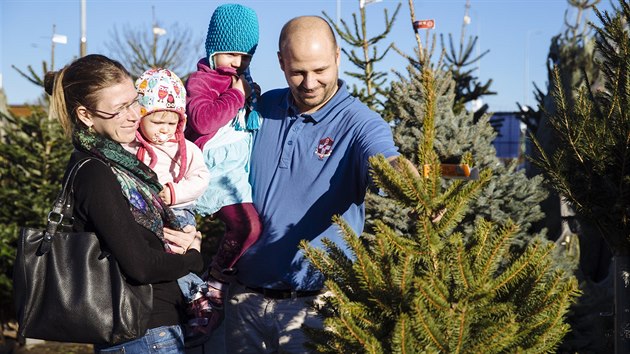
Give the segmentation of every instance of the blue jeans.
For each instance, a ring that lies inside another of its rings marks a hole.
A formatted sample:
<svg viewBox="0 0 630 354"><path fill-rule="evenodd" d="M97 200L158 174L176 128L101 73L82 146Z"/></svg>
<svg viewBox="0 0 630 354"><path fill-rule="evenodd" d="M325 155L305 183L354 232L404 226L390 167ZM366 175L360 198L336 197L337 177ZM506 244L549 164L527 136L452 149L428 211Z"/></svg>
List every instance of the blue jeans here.
<svg viewBox="0 0 630 354"><path fill-rule="evenodd" d="M200 285L205 283L200 277L193 273L190 273L178 279L177 280L178 284L187 302L192 301L195 294L199 289Z"/></svg>
<svg viewBox="0 0 630 354"><path fill-rule="evenodd" d="M172 211L176 217L178 222L180 223L181 227L183 227L187 225L191 225L196 226L195 213L194 215L193 207L192 207L186 206L188 207L175 208L171 208Z"/></svg>
<svg viewBox="0 0 630 354"><path fill-rule="evenodd" d="M197 290L200 285L204 283L200 277L193 273L190 273L182 277L177 280L179 286L184 296L188 302L192 301L192 297ZM171 208L181 226L191 225L196 226L195 215L191 207L183 207L181 208Z"/></svg>
<svg viewBox="0 0 630 354"><path fill-rule="evenodd" d="M181 354L185 353L183 332L179 325L165 326L149 329L144 336L127 342L108 347L93 346L96 354L105 353L118 353L147 354L159 353L160 354Z"/></svg>

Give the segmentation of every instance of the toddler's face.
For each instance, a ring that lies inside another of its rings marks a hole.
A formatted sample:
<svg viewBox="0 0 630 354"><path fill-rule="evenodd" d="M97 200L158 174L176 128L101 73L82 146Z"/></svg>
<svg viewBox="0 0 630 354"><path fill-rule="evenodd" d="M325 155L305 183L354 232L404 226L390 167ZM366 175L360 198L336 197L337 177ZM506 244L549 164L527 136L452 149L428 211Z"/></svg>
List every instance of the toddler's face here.
<svg viewBox="0 0 630 354"><path fill-rule="evenodd" d="M215 68L220 67L230 67L235 69L239 75L241 74L249 67L252 57L249 55L237 53L218 53L213 56L214 60Z"/></svg>
<svg viewBox="0 0 630 354"><path fill-rule="evenodd" d="M176 131L179 119L178 113L167 111L158 112L152 113L143 117L139 127L141 133L146 140L154 144L161 145L173 137Z"/></svg>

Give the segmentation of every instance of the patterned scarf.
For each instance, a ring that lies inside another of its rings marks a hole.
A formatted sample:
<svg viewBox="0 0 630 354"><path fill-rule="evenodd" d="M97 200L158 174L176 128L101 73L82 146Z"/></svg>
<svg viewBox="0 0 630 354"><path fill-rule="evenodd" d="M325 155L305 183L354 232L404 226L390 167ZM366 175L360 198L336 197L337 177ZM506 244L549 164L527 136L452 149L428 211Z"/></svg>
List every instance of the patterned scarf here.
<svg viewBox="0 0 630 354"><path fill-rule="evenodd" d="M120 184L123 195L127 198L132 213L137 223L154 233L164 244L166 250L170 252L170 248L164 238L163 231L164 226L179 230L181 227L172 211L163 202L157 194L163 189L154 171L126 150L118 143L103 136L84 129L75 129L72 139L74 147L79 150L87 153L108 163Z"/></svg>

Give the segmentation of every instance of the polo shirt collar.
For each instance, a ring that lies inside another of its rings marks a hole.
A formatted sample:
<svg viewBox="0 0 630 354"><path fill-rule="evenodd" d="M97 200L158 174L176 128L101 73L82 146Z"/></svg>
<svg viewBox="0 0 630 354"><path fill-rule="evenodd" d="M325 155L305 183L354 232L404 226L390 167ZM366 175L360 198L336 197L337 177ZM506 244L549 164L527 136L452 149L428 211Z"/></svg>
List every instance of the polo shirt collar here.
<svg viewBox="0 0 630 354"><path fill-rule="evenodd" d="M335 111L340 103L351 97L348 92L344 81L338 78L338 90L328 102L322 107L317 111L311 114L305 114L301 116L308 117L317 123L328 116L330 112ZM290 90L291 89L287 90L287 94L286 98L284 102L285 107L289 115L298 115L298 110L295 106L293 102L293 98Z"/></svg>

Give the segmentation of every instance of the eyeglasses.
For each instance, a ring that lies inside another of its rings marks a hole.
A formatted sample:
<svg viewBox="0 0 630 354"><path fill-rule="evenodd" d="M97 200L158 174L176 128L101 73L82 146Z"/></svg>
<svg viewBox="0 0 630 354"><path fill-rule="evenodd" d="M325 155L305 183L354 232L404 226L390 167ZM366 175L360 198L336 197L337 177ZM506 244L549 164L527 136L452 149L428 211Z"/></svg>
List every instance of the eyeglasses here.
<svg viewBox="0 0 630 354"><path fill-rule="evenodd" d="M140 95L138 97L128 104L120 108L117 112L113 113L103 111L90 108L85 106L86 109L93 113L97 113L98 116L104 119L111 119L116 118L127 115L137 107L139 104Z"/></svg>

